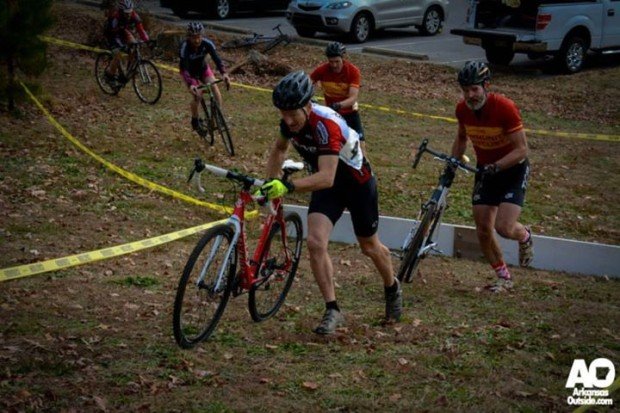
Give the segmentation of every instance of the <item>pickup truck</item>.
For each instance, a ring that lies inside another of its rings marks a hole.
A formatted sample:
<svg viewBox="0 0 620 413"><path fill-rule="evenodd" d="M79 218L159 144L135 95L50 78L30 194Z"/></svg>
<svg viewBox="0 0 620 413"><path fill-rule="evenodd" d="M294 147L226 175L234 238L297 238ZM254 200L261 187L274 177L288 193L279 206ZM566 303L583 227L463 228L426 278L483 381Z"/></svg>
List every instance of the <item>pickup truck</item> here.
<svg viewBox="0 0 620 413"><path fill-rule="evenodd" d="M596 52L615 51L620 50L620 0L469 0L466 22L463 27L451 30L451 34L463 36L464 43L481 46L485 51L489 63L500 65L508 65L516 53L525 53L532 59L551 56L555 68L566 73L575 73L582 69L588 50Z"/></svg>

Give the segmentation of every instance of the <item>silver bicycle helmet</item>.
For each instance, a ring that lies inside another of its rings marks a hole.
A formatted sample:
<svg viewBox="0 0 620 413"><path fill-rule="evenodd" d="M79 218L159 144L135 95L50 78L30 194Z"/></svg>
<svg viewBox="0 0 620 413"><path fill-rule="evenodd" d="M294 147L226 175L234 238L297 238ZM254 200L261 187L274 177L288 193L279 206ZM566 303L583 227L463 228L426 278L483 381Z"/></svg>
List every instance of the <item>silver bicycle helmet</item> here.
<svg viewBox="0 0 620 413"><path fill-rule="evenodd" d="M188 35L192 35L201 34L204 28L203 24L200 22L193 21L188 24L187 29L187 33Z"/></svg>
<svg viewBox="0 0 620 413"><path fill-rule="evenodd" d="M135 8L132 0L120 0L118 3L118 8L124 12L128 12Z"/></svg>
<svg viewBox="0 0 620 413"><path fill-rule="evenodd" d="M479 85L491 79L491 74L490 70L487 65L483 62L477 61L468 61L459 72L458 77L458 81L461 86Z"/></svg>
<svg viewBox="0 0 620 413"><path fill-rule="evenodd" d="M279 109L284 110L293 110L303 108L310 100L314 93L314 88L309 76L303 71L295 71L287 75L280 80L274 89L272 95L273 104Z"/></svg>
<svg viewBox="0 0 620 413"><path fill-rule="evenodd" d="M346 51L346 47L343 43L339 42L332 42L328 44L326 48L325 53L328 58L331 57L341 57L344 55Z"/></svg>

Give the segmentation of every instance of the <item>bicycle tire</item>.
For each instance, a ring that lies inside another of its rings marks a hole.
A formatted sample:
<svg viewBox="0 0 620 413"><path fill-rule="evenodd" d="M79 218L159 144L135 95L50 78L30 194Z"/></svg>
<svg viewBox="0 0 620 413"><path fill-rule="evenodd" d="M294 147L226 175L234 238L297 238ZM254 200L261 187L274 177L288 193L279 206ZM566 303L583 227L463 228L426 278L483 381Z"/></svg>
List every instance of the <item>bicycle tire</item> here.
<svg viewBox="0 0 620 413"><path fill-rule="evenodd" d="M181 348L188 349L209 338L214 331L223 314L233 289L237 257L236 248L233 248L230 254L226 254L231 245L234 233L232 228L226 225L218 225L208 230L199 241L188 259L179 282L174 303L173 318L173 329L175 340ZM218 281L218 276L220 268L224 269L223 278ZM204 274L200 287L198 284L201 274Z"/></svg>
<svg viewBox="0 0 620 413"><path fill-rule="evenodd" d="M212 100L212 111L214 123L213 132L214 135L216 130L221 137L225 147L230 156L235 156L234 148L229 129L227 123L219 106L215 100Z"/></svg>
<svg viewBox="0 0 620 413"><path fill-rule="evenodd" d="M284 232L278 222L274 223L270 233L257 269L257 280L252 286L249 292L248 306L252 319L256 322L261 322L276 314L284 302L293 282L299 262L301 253L303 233L303 228L300 216L294 212L290 212L284 215Z"/></svg>
<svg viewBox="0 0 620 413"><path fill-rule="evenodd" d="M419 253L421 248L426 245L426 242L431 234L429 232L434 219L437 205L433 203L428 205L423 215L419 225L409 245L405 247L401 264L398 271L397 278L402 282L412 282L413 278L421 260L423 258Z"/></svg>
<svg viewBox="0 0 620 413"><path fill-rule="evenodd" d="M290 39L287 34L282 36L280 36L275 39L271 41L263 48L262 53L266 53L282 43L288 44L290 41Z"/></svg>
<svg viewBox="0 0 620 413"><path fill-rule="evenodd" d="M259 39L258 37L248 37L244 38L238 38L222 43L221 48L224 49L231 49L236 48L247 47L252 46L258 43Z"/></svg>
<svg viewBox="0 0 620 413"><path fill-rule="evenodd" d="M162 81L161 76L156 66L150 60L141 60L138 65L132 77L132 83L135 93L142 102L153 105L160 99L162 92Z"/></svg>
<svg viewBox="0 0 620 413"><path fill-rule="evenodd" d="M112 86L108 82L105 78L105 71L109 66L112 60L112 54L107 52L103 53L99 53L96 58L95 65L95 76L97 83L101 89L105 94L112 95L117 95L121 88Z"/></svg>
<svg viewBox="0 0 620 413"><path fill-rule="evenodd" d="M207 105L203 97L201 100L201 106L203 110L205 116L204 121L201 126L205 128L199 135L203 138L205 142L211 146L214 144L214 124L212 114L211 106Z"/></svg>

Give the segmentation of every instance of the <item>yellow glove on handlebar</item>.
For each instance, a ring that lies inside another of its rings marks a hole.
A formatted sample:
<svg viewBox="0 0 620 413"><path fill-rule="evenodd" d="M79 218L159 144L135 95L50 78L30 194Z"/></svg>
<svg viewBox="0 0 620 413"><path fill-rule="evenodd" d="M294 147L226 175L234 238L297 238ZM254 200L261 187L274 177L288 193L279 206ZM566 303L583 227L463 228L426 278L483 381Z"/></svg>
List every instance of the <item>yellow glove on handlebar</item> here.
<svg viewBox="0 0 620 413"><path fill-rule="evenodd" d="M283 181L279 179L274 179L269 181L262 185L258 191L256 191L255 195L258 196L262 195L268 200L279 198L285 195L290 192L294 192L294 185L290 182Z"/></svg>

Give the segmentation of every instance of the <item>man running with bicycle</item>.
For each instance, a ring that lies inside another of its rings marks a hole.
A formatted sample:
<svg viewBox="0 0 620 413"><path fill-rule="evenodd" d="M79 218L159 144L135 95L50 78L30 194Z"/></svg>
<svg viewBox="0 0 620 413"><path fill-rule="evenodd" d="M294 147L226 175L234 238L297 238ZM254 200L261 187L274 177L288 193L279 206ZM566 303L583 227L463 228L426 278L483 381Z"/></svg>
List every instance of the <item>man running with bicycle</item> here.
<svg viewBox="0 0 620 413"><path fill-rule="evenodd" d="M190 104L191 116L191 127L200 134L203 129L198 116L198 107L202 97L203 91L198 88L201 84L215 82L214 74L210 66L206 60L207 56L211 56L218 70L223 77L226 87L230 88L230 77L226 72L223 63L216 50L214 43L203 36L204 26L199 22L190 22L187 27L187 39L182 43L179 53L179 70L182 77L185 82L192 97ZM221 109L222 106L222 96L217 85L213 84L212 89L216 100Z"/></svg>
<svg viewBox="0 0 620 413"><path fill-rule="evenodd" d="M104 34L113 55L112 61L106 70L105 74L107 82L124 82L128 79L120 79L118 74L120 61L120 51L129 45L137 42L134 31L137 33L141 40L145 42L149 41L149 37L144 28L141 19L134 9L134 5L132 0L119 0L117 10L110 12L104 30ZM133 57L129 55L129 60Z"/></svg>
<svg viewBox="0 0 620 413"><path fill-rule="evenodd" d="M274 178L262 186L260 190L269 199L278 198L289 192L312 192L307 223L308 230L307 239L311 268L327 307L321 322L314 331L318 334L331 334L345 322L337 302L335 293L332 262L328 252L329 235L346 208L350 212L354 230L362 252L371 258L382 278L385 289L385 320L399 321L402 311L402 290L394 274L389 250L380 241L377 234L378 226L378 196L375 178L360 146L358 134L332 109L311 102L314 90L310 77L301 70L283 77L272 92L273 104L280 110L281 120L280 126L281 136L277 139L270 152L267 165L267 176ZM287 183L277 179L290 142L311 168L311 175Z"/></svg>
<svg viewBox="0 0 620 413"><path fill-rule="evenodd" d="M479 172L476 176L472 199L474 220L481 249L498 277L496 283L488 288L495 293L513 288L513 280L493 231L495 229L501 237L519 241L519 262L521 266L529 266L533 258L533 243L530 229L517 221L520 215L525 198L526 187L529 174L528 147L520 113L513 101L503 96L488 91L491 72L485 63L470 61L465 64L458 74L458 81L463 93L463 98L456 107L456 116L458 120L458 133L452 147L452 155L458 159L465 153L468 138L472 142L476 155Z"/></svg>
<svg viewBox="0 0 620 413"><path fill-rule="evenodd" d="M345 60L346 50L345 45L339 42L332 42L327 45L325 52L328 61L317 67L310 75L313 83L319 83L324 93L325 100L325 104L337 112L344 118L348 125L358 133L360 141L364 142L365 138L362 124L358 109L358 98L361 81L361 77L360 70L353 64L349 61Z"/></svg>

